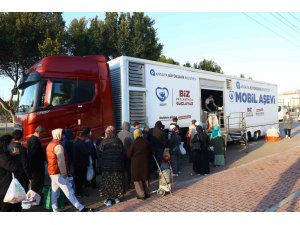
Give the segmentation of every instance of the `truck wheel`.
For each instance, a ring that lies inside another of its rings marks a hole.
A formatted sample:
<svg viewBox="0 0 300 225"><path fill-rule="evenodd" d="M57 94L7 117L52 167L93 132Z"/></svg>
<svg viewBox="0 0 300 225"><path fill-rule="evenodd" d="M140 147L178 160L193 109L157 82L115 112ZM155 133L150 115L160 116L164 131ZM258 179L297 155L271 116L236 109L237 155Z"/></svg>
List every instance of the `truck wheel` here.
<svg viewBox="0 0 300 225"><path fill-rule="evenodd" d="M257 141L259 137L260 132L259 131L255 131L252 138L253 141Z"/></svg>

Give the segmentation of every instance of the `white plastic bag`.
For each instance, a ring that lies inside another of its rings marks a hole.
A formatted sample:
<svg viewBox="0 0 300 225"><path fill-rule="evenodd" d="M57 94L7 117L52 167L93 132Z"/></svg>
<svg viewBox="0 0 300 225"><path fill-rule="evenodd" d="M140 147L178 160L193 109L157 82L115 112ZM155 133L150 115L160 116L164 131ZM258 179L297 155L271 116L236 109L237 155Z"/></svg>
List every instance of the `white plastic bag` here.
<svg viewBox="0 0 300 225"><path fill-rule="evenodd" d="M4 199L3 202L9 203L13 203L11 204L22 202L22 200L26 199L26 193L24 189L17 179L15 177L13 172L12 174L12 178L13 178L7 191Z"/></svg>
<svg viewBox="0 0 300 225"><path fill-rule="evenodd" d="M95 174L93 167L92 159L90 155L89 157L89 165L87 169L87 174L86 179L87 181L91 181L93 178Z"/></svg>
<svg viewBox="0 0 300 225"><path fill-rule="evenodd" d="M32 190L31 191L31 187L29 187L29 190L26 195L26 199L22 201L22 209L29 209L32 207L30 206L38 205L40 204L41 196Z"/></svg>
<svg viewBox="0 0 300 225"><path fill-rule="evenodd" d="M181 155L185 155L186 153L186 151L183 145L185 143L183 142L182 141L179 147Z"/></svg>

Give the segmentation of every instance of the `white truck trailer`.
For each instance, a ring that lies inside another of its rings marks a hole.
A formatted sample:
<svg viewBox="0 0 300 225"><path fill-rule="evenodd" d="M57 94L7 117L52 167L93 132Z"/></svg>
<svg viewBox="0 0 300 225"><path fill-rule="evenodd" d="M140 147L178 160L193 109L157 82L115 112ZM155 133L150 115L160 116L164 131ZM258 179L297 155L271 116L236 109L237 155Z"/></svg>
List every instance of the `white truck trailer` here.
<svg viewBox="0 0 300 225"><path fill-rule="evenodd" d="M278 118L277 85L269 83L257 81L216 73L169 64L137 58L122 56L109 61L111 77L115 118L115 122L117 129L121 129L121 125L123 121L128 121L132 124L136 121L140 122L142 126L154 127L155 122L159 120L168 128L173 116L178 116L178 125L182 128L187 128L191 123L192 118L199 121L205 126L207 117L205 109L205 100L210 94L214 96L215 104L219 106L220 111L218 114L219 121L224 133L228 134L228 140L234 140L235 136L246 137L256 139L259 135L264 135L269 128L274 127L278 129Z"/></svg>

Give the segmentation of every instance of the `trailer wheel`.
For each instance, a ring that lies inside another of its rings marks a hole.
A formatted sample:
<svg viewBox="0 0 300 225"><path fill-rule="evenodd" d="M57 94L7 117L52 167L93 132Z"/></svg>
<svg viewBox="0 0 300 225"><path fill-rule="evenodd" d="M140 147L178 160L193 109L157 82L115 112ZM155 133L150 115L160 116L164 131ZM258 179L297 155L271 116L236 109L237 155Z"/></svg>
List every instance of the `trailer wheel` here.
<svg viewBox="0 0 300 225"><path fill-rule="evenodd" d="M252 138L253 141L257 141L259 137L260 132L259 131L255 131Z"/></svg>
<svg viewBox="0 0 300 225"><path fill-rule="evenodd" d="M164 196L165 194L165 190L161 189L158 189L157 191L157 195L160 197Z"/></svg>

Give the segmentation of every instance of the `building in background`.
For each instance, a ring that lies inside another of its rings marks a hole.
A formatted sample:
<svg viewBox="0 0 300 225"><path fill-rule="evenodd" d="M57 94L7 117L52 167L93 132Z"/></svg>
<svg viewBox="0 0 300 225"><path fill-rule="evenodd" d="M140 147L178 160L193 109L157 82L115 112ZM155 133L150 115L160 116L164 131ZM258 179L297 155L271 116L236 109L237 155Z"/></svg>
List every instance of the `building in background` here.
<svg viewBox="0 0 300 225"><path fill-rule="evenodd" d="M279 112L289 111L291 116L299 116L300 112L300 90L297 90L293 92L288 92L281 94L278 96L278 100Z"/></svg>

